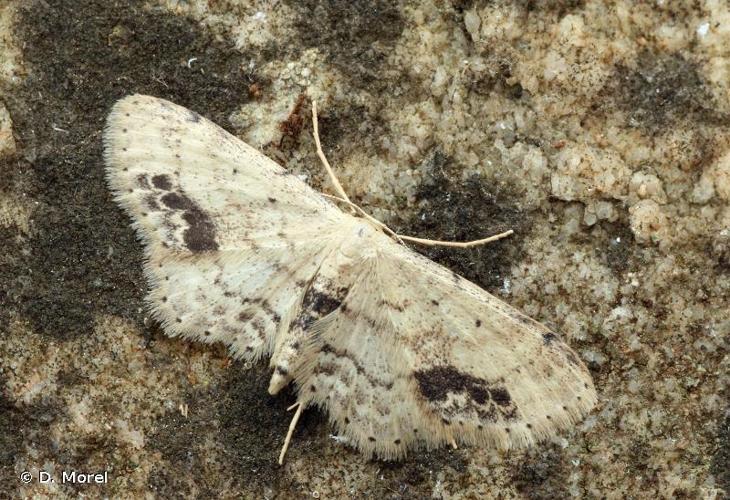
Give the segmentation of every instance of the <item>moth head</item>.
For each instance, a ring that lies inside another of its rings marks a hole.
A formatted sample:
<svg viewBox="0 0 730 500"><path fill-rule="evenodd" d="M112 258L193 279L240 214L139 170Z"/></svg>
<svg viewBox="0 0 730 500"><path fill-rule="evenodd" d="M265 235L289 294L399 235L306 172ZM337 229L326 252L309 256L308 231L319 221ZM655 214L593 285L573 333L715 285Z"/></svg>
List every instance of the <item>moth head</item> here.
<svg viewBox="0 0 730 500"><path fill-rule="evenodd" d="M381 229L366 219L355 219L355 223L349 229L349 237L345 239L340 250L345 257L352 259L364 256L371 252L376 248L376 239L382 235Z"/></svg>

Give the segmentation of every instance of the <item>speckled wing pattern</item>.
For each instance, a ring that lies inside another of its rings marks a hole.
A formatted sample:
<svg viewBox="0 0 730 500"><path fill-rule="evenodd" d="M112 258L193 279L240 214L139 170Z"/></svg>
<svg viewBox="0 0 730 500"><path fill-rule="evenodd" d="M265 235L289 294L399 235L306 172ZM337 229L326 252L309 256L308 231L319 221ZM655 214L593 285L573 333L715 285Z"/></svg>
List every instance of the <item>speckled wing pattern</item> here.
<svg viewBox="0 0 730 500"><path fill-rule="evenodd" d="M546 327L530 319L463 278L392 240L376 225L344 212L259 152L192 111L155 97L135 95L119 100L110 114L104 136L107 181L117 201L130 215L146 249L145 271L150 285L149 306L169 335L228 345L234 357L252 360L268 355L273 372L268 391L274 394L291 382L297 387L299 403L324 407L337 431L365 454L387 459L403 458L410 449L460 443L507 448L525 446L552 435L578 421L597 403L590 374L575 353Z"/></svg>
<svg viewBox="0 0 730 500"><path fill-rule="evenodd" d="M110 114L104 136L107 180L118 202L131 215L134 226L146 245L146 274L151 287L148 303L168 334L210 342L221 341L229 344L234 355L255 359L272 350L277 335L291 319L287 315L294 311L297 298L305 290L335 239L344 214L298 179L266 157L198 114L164 100L136 94L119 101Z"/></svg>

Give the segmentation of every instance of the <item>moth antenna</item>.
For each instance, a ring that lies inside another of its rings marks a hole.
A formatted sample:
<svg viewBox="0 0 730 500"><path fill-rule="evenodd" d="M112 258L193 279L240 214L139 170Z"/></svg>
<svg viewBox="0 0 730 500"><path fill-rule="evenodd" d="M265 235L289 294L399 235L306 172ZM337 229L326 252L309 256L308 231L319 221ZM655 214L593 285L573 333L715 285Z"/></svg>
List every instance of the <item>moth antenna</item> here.
<svg viewBox="0 0 730 500"><path fill-rule="evenodd" d="M317 149L317 153L325 168L336 190L343 200L349 203L352 203L334 173L321 147L318 128L317 106L316 101L312 101L313 129L313 133Z"/></svg>
<svg viewBox="0 0 730 500"><path fill-rule="evenodd" d="M304 408L304 406L299 402L298 402L288 408L287 411L291 411L294 407L298 407L293 417L288 430L278 461L279 465L282 465L284 458L292 437L294 430Z"/></svg>
<svg viewBox="0 0 730 500"><path fill-rule="evenodd" d="M512 229L486 238L471 241L463 242L448 241L424 239L420 238L397 234L400 239L430 246L440 246L462 248L466 248L481 245L507 237L515 233Z"/></svg>
<svg viewBox="0 0 730 500"><path fill-rule="evenodd" d="M464 242L447 241L426 239L399 234L394 231L385 224L371 216L359 206L350 200L336 176L329 163L321 147L318 126L318 118L316 101L312 101L313 133L317 149L317 153L327 172L333 185L340 196L332 196L321 193L326 197L338 200L344 202L367 219L383 229L401 243L405 245L404 240L429 246L440 246L460 248L467 248L484 244L504 238L514 233L514 231L510 230L485 238Z"/></svg>

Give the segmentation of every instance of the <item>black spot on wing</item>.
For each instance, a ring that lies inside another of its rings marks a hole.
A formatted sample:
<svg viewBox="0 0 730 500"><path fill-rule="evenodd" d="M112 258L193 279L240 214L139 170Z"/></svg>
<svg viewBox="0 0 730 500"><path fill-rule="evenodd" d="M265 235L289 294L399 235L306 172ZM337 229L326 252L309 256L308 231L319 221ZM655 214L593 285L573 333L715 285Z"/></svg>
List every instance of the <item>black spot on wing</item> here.
<svg viewBox="0 0 730 500"><path fill-rule="evenodd" d="M545 345L550 345L558 338L555 334L551 332L548 332L543 334L543 341Z"/></svg>
<svg viewBox="0 0 730 500"><path fill-rule="evenodd" d="M309 328L314 321L327 315L339 308L347 294L349 289L345 287L336 288L328 286L322 286L318 283L314 283L306 292L302 304L302 311L297 319L297 323L305 330Z"/></svg>
<svg viewBox="0 0 730 500"><path fill-rule="evenodd" d="M416 371L414 374L418 382L420 391L422 395L431 401L445 401L449 393L457 394L464 392L468 392L475 400L481 404L485 402L487 394L486 389L487 384L484 380L461 372L450 366L440 366L427 370Z"/></svg>
<svg viewBox="0 0 730 500"><path fill-rule="evenodd" d="M334 294L330 295L326 293L320 292L312 288L308 294L305 297L304 303L305 307L323 316L328 314L339 307L348 290L347 288L341 288L336 290Z"/></svg>
<svg viewBox="0 0 730 500"><path fill-rule="evenodd" d="M161 199L164 204L169 208L175 210L186 210L193 207L194 203L190 199L183 195L176 192L172 192L164 195Z"/></svg>
<svg viewBox="0 0 730 500"><path fill-rule="evenodd" d="M144 197L146 203L149 208L150 209L154 211L160 210L159 204L158 204L156 196L154 194L150 194Z"/></svg>
<svg viewBox="0 0 730 500"><path fill-rule="evenodd" d="M168 191L172 188L172 184L168 176L164 174L160 174L152 177L152 183L154 187L162 190Z"/></svg>
<svg viewBox="0 0 730 500"><path fill-rule="evenodd" d="M188 210L183 215L183 219L189 224L189 228L184 232L184 240L188 249L195 253L218 250L218 246L215 240L216 233L214 224L205 212L198 210Z"/></svg>
<svg viewBox="0 0 730 500"><path fill-rule="evenodd" d="M501 406L506 406L511 404L511 397L508 391L503 387L495 387L490 390L491 399L497 404Z"/></svg>
<svg viewBox="0 0 730 500"><path fill-rule="evenodd" d="M286 367L282 366L276 366L275 371L277 373L283 376L287 376L289 374L289 370Z"/></svg>
<svg viewBox="0 0 730 500"><path fill-rule="evenodd" d="M184 242L186 246L191 252L196 253L208 251L214 251L218 249L218 245L216 241L216 232L214 223L207 213L200 208L196 203L181 192L170 192L162 196L161 200L163 204L172 210L183 211L182 218L187 222L188 226L183 235Z"/></svg>
<svg viewBox="0 0 730 500"><path fill-rule="evenodd" d="M451 366L439 366L430 369L415 371L414 375L421 395L442 412L445 417L464 416L473 416L481 420L493 422L497 420L497 414L501 415L502 419L509 420L516 418L516 408L506 387L499 383L491 383L484 379L462 372ZM467 395L466 399L449 396Z"/></svg>
<svg viewBox="0 0 730 500"><path fill-rule="evenodd" d="M144 189L149 189L151 188L149 182L149 180L146 174L139 174L136 179L139 186L140 187Z"/></svg>

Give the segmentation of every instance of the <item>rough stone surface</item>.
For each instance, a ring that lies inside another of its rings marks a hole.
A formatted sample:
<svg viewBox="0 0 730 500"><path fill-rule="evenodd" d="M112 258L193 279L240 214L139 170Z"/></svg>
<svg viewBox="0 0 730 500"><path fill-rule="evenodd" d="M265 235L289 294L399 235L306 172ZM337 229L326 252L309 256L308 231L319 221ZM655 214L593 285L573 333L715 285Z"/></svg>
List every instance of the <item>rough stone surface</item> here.
<svg viewBox="0 0 730 500"><path fill-rule="evenodd" d="M12 129L12 121L7 109L4 104L0 101L0 157L12 156L16 152L15 142Z"/></svg>
<svg viewBox="0 0 730 500"><path fill-rule="evenodd" d="M9 121L0 107L0 143L15 146L0 148L0 497L103 496L114 498L214 496L254 498L337 497L400 498L722 498L730 489L730 416L728 404L730 313L730 8L726 2L461 1L202 1L12 0L0 3L0 93ZM103 184L100 136L105 117L113 101L132 92L149 93L189 106L261 149L320 190L330 189L314 151L308 114L311 100L319 102L324 147L347 192L370 213L403 232L431 238L467 240L514 227L517 235L492 246L470 250L431 249L426 253L562 333L591 368L600 397L599 408L573 431L530 450L503 454L488 450L442 450L415 455L400 463L367 461L332 437L324 416L310 409L301 420L283 468L275 462L290 419L291 392L267 396L268 369L229 361L223 348L188 344L166 337L145 312L140 243ZM110 472L107 485L21 483L25 472Z"/></svg>

